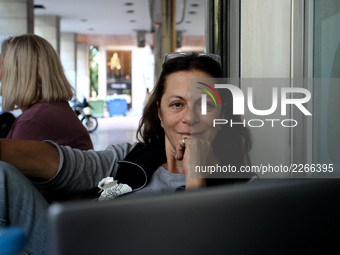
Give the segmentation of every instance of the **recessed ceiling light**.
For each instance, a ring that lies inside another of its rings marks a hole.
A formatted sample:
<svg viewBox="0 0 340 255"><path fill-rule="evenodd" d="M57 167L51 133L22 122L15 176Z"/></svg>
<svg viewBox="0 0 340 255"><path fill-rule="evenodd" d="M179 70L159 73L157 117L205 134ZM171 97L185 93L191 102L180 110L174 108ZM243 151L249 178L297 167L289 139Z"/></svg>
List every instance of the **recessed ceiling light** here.
<svg viewBox="0 0 340 255"><path fill-rule="evenodd" d="M84 18L84 19L79 20L82 22L87 22L87 19Z"/></svg>
<svg viewBox="0 0 340 255"><path fill-rule="evenodd" d="M193 15L197 13L194 11L188 11L190 12L188 13Z"/></svg>
<svg viewBox="0 0 340 255"><path fill-rule="evenodd" d="M45 6L40 4L35 4L34 7L34 9L45 9Z"/></svg>
<svg viewBox="0 0 340 255"><path fill-rule="evenodd" d="M137 22L135 21L137 20L131 20L128 22L133 23Z"/></svg>
<svg viewBox="0 0 340 255"><path fill-rule="evenodd" d="M130 13L134 13L136 11L132 10L128 10L125 12Z"/></svg>
<svg viewBox="0 0 340 255"><path fill-rule="evenodd" d="M190 5L193 7L199 7L199 4L194 3Z"/></svg>
<svg viewBox="0 0 340 255"><path fill-rule="evenodd" d="M126 2L125 5L127 6L131 6L135 3L130 2Z"/></svg>

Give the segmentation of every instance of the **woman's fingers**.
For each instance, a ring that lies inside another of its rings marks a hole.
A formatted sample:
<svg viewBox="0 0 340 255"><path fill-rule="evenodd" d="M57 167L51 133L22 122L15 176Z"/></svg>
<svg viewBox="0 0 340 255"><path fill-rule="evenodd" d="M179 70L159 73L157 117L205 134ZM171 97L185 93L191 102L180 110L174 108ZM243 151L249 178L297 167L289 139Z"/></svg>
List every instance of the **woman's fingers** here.
<svg viewBox="0 0 340 255"><path fill-rule="evenodd" d="M183 157L183 167L186 177L186 189L194 189L202 187L206 185L205 179L205 175L195 173L195 167L203 164L207 164L207 162L211 153L211 147L210 142L197 138L192 138L188 144L186 139L186 148Z"/></svg>
<svg viewBox="0 0 340 255"><path fill-rule="evenodd" d="M183 136L178 142L178 144L176 148L176 153L175 158L179 160L182 160L184 156L184 152L187 147L189 147L190 143L190 140L188 136Z"/></svg>
<svg viewBox="0 0 340 255"><path fill-rule="evenodd" d="M190 163L192 167L205 165L211 160L213 152L212 151L211 143L208 141L195 138L191 140L190 159Z"/></svg>
<svg viewBox="0 0 340 255"><path fill-rule="evenodd" d="M205 186L205 174L195 174L194 172L190 172L195 170L195 166L199 166L207 164L213 154L210 141L208 141L193 137L192 140L190 136L184 136L178 140L177 145L175 149L175 158L181 162L186 178L186 189L197 188Z"/></svg>

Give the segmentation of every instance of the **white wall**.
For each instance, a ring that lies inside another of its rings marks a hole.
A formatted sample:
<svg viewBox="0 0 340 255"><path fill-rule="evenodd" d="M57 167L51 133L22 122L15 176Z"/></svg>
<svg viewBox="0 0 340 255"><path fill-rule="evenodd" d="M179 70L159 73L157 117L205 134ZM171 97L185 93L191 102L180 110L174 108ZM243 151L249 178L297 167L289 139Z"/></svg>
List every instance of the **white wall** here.
<svg viewBox="0 0 340 255"><path fill-rule="evenodd" d="M89 70L89 58L88 45L84 44L78 44L77 47L77 93L76 97L81 101L84 97L88 98L89 96L90 87Z"/></svg>
<svg viewBox="0 0 340 255"><path fill-rule="evenodd" d="M60 53L60 57L64 70L66 76L71 85L76 89L77 79L77 51L76 34L74 33L61 33L60 42L61 51Z"/></svg>
<svg viewBox="0 0 340 255"><path fill-rule="evenodd" d="M9 36L14 35L28 33L33 33L34 29L34 21L33 0L0 0L0 43Z"/></svg>
<svg viewBox="0 0 340 255"><path fill-rule="evenodd" d="M241 7L241 63L240 70L242 81L241 87L245 95L248 87L253 87L254 95L254 105L258 109L269 109L272 103L272 97L271 95L272 87L290 87L289 81L291 70L291 0L242 0ZM289 165L291 160L291 150L290 145L291 129L283 127L273 128L269 126L258 128L250 128L253 139L253 149L251 153L251 157L252 165L268 164L277 165ZM247 111L243 119L265 119L261 116L256 116ZM260 80L264 78L287 78L281 83L278 79L265 82ZM289 116L282 117L278 111L270 118L289 119ZM249 78L257 78L252 80Z"/></svg>
<svg viewBox="0 0 340 255"><path fill-rule="evenodd" d="M132 107L133 112L137 114L141 114L143 109L146 95L146 89L149 88L150 93L154 86L154 57L150 47L147 46L143 48L137 48L132 51L132 103L133 109Z"/></svg>
<svg viewBox="0 0 340 255"><path fill-rule="evenodd" d="M51 43L51 44L59 55L60 51L60 17L56 16L35 16L34 23L34 33L44 38Z"/></svg>

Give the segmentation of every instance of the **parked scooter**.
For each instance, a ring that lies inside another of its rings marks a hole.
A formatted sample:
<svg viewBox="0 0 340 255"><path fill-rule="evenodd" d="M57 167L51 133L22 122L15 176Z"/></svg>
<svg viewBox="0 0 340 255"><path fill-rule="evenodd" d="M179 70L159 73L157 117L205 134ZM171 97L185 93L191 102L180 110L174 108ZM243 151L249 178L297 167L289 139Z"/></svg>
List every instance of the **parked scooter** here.
<svg viewBox="0 0 340 255"><path fill-rule="evenodd" d="M72 100L71 102L73 103L72 108L81 121L88 131L90 133L94 132L97 129L98 125L98 119L90 114L86 114L84 111L84 109L88 107L91 108L85 97L82 103L77 99Z"/></svg>

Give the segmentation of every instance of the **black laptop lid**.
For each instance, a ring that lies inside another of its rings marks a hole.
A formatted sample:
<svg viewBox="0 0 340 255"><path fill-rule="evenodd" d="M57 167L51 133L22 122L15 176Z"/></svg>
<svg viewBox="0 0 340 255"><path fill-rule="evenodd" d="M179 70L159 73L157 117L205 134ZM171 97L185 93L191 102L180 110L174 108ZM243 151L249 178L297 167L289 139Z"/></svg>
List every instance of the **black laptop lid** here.
<svg viewBox="0 0 340 255"><path fill-rule="evenodd" d="M159 254L302 254L322 254L333 246L339 235L340 182L336 180L309 181L296 181L268 182L228 187L210 188L189 192L180 192L175 194L146 197L120 198L112 201L95 203L85 202L57 204L51 206L49 212L49 221L51 246L51 255L98 254L102 255Z"/></svg>

